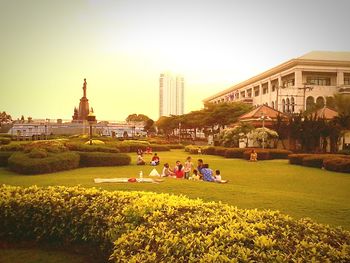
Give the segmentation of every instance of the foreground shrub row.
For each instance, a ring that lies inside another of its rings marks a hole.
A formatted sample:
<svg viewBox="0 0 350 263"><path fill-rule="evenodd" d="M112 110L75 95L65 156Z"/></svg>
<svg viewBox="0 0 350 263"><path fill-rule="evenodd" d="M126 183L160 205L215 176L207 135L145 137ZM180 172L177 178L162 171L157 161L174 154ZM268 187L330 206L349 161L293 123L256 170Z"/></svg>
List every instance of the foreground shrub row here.
<svg viewBox="0 0 350 263"><path fill-rule="evenodd" d="M113 153L93 152L79 152L80 158L80 166L85 167L109 166L117 166L126 165L130 164L131 160L130 156L120 153Z"/></svg>
<svg viewBox="0 0 350 263"><path fill-rule="evenodd" d="M336 154L292 154L288 156L289 160L289 163L292 164L307 166L309 167L324 168L331 171L342 172L350 173L350 156L346 155Z"/></svg>
<svg viewBox="0 0 350 263"><path fill-rule="evenodd" d="M202 153L202 154L217 155L222 156L228 158L239 158L249 160L252 149L242 148L229 148L218 146L220 147L208 146L202 146L204 147L190 145L185 147L185 151L191 154L198 154L199 147ZM291 151L279 149L255 149L258 155L258 160L282 159L287 159L288 155L292 153Z"/></svg>
<svg viewBox="0 0 350 263"><path fill-rule="evenodd" d="M297 221L278 212L268 211L245 210L218 203L206 203L196 200L162 194L135 192L110 192L93 189L58 187L39 188L35 186L28 188L13 187L2 185L0 189L0 239L13 241L32 240L48 243L59 242L68 245L74 243L98 247L104 256L114 262L350 262L350 232L314 223L306 219Z"/></svg>

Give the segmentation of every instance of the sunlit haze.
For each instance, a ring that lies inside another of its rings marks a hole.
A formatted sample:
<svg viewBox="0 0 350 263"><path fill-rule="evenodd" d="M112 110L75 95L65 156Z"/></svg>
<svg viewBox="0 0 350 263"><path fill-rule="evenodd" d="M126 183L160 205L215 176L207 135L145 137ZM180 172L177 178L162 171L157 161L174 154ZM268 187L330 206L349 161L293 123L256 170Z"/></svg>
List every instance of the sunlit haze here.
<svg viewBox="0 0 350 263"><path fill-rule="evenodd" d="M350 1L283 1L279 0L211 1L207 0L195 1L131 1L67 0L61 1L39 0L0 0L0 111L6 111L16 118L23 114L35 118L57 118L70 119L82 95L83 78L87 79L87 96L99 120L124 120L130 113L142 113L158 120L159 90L159 73L169 71L185 76L185 112L202 108L203 99L236 83L288 60L314 50L342 51L350 49L350 41L348 32Z"/></svg>

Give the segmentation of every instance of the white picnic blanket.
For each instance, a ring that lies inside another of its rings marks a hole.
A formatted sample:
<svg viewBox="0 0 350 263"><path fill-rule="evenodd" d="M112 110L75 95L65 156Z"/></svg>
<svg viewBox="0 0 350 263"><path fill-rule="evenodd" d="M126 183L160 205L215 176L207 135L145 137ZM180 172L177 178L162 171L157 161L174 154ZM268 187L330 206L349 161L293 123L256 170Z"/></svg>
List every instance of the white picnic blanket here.
<svg viewBox="0 0 350 263"><path fill-rule="evenodd" d="M129 183L129 178L95 178L94 181L96 183ZM158 179L158 182L151 178L136 178L136 182L143 183L158 183L159 181Z"/></svg>

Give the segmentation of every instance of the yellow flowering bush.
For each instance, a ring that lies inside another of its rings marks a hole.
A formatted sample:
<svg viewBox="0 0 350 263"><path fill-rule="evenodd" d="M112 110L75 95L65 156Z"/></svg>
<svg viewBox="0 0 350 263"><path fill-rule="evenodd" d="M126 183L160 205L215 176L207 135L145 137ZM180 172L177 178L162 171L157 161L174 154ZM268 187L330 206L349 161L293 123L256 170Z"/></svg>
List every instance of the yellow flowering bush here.
<svg viewBox="0 0 350 263"><path fill-rule="evenodd" d="M76 242L99 247L105 256L114 262L350 262L350 232L315 223L308 219L295 220L290 217L275 211L246 210L219 203L206 203L200 200L191 200L185 197L141 192L109 192L96 189L87 189L79 187L55 187L41 188L34 186L25 188L2 185L0 189L0 240L29 240L62 242L67 245Z"/></svg>

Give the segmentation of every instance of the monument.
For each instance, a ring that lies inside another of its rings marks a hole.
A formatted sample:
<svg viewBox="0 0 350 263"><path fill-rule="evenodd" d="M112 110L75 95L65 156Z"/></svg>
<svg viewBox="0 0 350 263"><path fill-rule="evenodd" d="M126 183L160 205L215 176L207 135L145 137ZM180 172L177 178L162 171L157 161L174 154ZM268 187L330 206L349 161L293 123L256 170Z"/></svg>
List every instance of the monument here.
<svg viewBox="0 0 350 263"><path fill-rule="evenodd" d="M75 107L74 109L74 113L72 117L72 122L82 122L86 121L90 111L89 110L89 100L88 100L86 95L87 85L86 79L84 79L83 88L83 97L80 99L79 108Z"/></svg>

